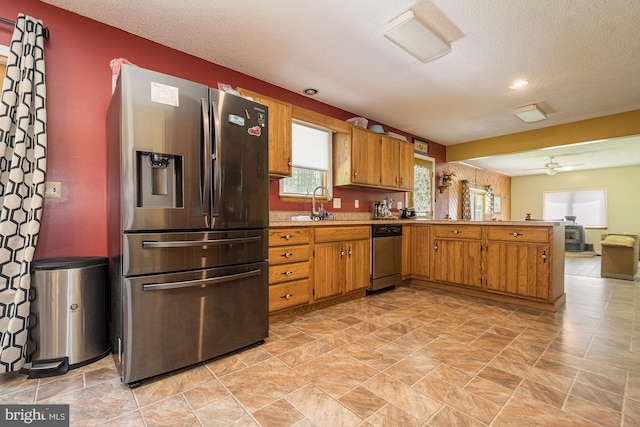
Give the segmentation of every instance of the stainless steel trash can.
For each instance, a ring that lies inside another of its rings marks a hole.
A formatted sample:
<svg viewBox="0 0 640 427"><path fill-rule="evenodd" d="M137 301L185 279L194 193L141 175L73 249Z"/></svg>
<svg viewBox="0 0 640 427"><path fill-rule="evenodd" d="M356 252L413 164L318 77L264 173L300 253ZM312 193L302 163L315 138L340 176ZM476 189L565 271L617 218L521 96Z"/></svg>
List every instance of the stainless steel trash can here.
<svg viewBox="0 0 640 427"><path fill-rule="evenodd" d="M63 374L70 369L76 368L98 360L109 353L108 330L108 257L74 257L70 258L51 258L32 261L31 278L31 313L29 329L28 358L26 368L32 378Z"/></svg>

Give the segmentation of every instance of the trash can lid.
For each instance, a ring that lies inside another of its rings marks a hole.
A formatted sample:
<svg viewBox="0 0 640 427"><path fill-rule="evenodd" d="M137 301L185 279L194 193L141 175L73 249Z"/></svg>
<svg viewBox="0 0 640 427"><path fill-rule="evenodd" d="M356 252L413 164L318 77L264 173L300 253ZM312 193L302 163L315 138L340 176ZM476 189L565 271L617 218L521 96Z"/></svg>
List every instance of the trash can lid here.
<svg viewBox="0 0 640 427"><path fill-rule="evenodd" d="M67 257L55 258L35 259L32 261L31 270L48 270L69 269L96 266L108 264L108 257L88 256L86 257Z"/></svg>

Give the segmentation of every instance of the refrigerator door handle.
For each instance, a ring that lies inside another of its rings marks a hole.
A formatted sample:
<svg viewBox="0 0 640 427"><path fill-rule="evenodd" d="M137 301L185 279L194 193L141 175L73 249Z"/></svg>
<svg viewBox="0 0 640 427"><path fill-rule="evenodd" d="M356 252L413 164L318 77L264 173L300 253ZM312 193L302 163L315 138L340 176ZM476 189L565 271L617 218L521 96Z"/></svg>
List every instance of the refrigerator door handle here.
<svg viewBox="0 0 640 427"><path fill-rule="evenodd" d="M203 129L203 135L201 151L200 179L201 201L201 212L204 216L207 227L210 227L209 220L209 215L211 191L211 133L207 98L201 98Z"/></svg>
<svg viewBox="0 0 640 427"><path fill-rule="evenodd" d="M221 125L217 102L211 102L212 107L214 126L213 124L214 140L214 151L212 157L214 163L213 178L215 187L213 197L213 208L212 217L220 216L222 184L221 167L219 167L221 160L219 157L221 152Z"/></svg>
<svg viewBox="0 0 640 427"><path fill-rule="evenodd" d="M261 274L261 268L246 272L240 273L217 277L206 279L202 279L173 283L159 283L145 284L141 287L143 291L150 291L165 290L204 286L208 285L233 281L255 276Z"/></svg>
<svg viewBox="0 0 640 427"><path fill-rule="evenodd" d="M151 248L167 248L190 247L210 245L218 245L238 243L246 243L259 242L262 238L259 236L252 236L254 237L237 238L205 240L196 240L174 241L142 241L142 248L146 249Z"/></svg>

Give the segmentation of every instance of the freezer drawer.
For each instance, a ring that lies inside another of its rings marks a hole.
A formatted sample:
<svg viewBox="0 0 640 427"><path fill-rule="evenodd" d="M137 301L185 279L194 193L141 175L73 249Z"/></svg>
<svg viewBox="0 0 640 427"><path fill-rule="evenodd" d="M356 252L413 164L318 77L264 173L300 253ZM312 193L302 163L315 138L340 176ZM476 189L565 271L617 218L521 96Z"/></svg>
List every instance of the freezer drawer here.
<svg viewBox="0 0 640 427"><path fill-rule="evenodd" d="M159 272L174 272L199 269L224 265L234 265L265 260L268 256L268 230L264 229L254 230L221 231L182 233L175 232L161 233L132 233L123 235L123 276L151 274Z"/></svg>
<svg viewBox="0 0 640 427"><path fill-rule="evenodd" d="M193 272L143 276L123 279L122 335L116 356L116 360L123 382L130 383L194 364L241 348L263 340L268 336L268 262L260 262L241 266L207 269Z"/></svg>

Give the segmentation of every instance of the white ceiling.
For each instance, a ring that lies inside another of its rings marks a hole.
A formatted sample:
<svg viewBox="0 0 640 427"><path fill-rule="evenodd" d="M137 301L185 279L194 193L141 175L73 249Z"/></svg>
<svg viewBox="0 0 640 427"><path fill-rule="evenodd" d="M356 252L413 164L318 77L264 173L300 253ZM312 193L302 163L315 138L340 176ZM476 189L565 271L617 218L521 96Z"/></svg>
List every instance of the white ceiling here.
<svg viewBox="0 0 640 427"><path fill-rule="evenodd" d="M209 0L42 0L48 3L241 72L298 93L309 87L319 89L315 99L444 145L449 145L640 109L640 0L424 0L326 0L322 1L272 0L213 1ZM452 52L425 65L382 36L385 23L411 8L416 15L451 42ZM546 121L524 124L512 114L514 108L535 103L548 115ZM577 151L575 146L556 158L558 162L594 164L594 158L573 158ZM507 88L515 79L526 79L530 84L518 92ZM519 157L500 156L511 166ZM638 141L626 140L623 148L640 145ZM484 167L502 172L501 167L485 162ZM543 152L536 161L541 167L549 160L539 161L549 154ZM595 159L604 158L601 151Z"/></svg>

